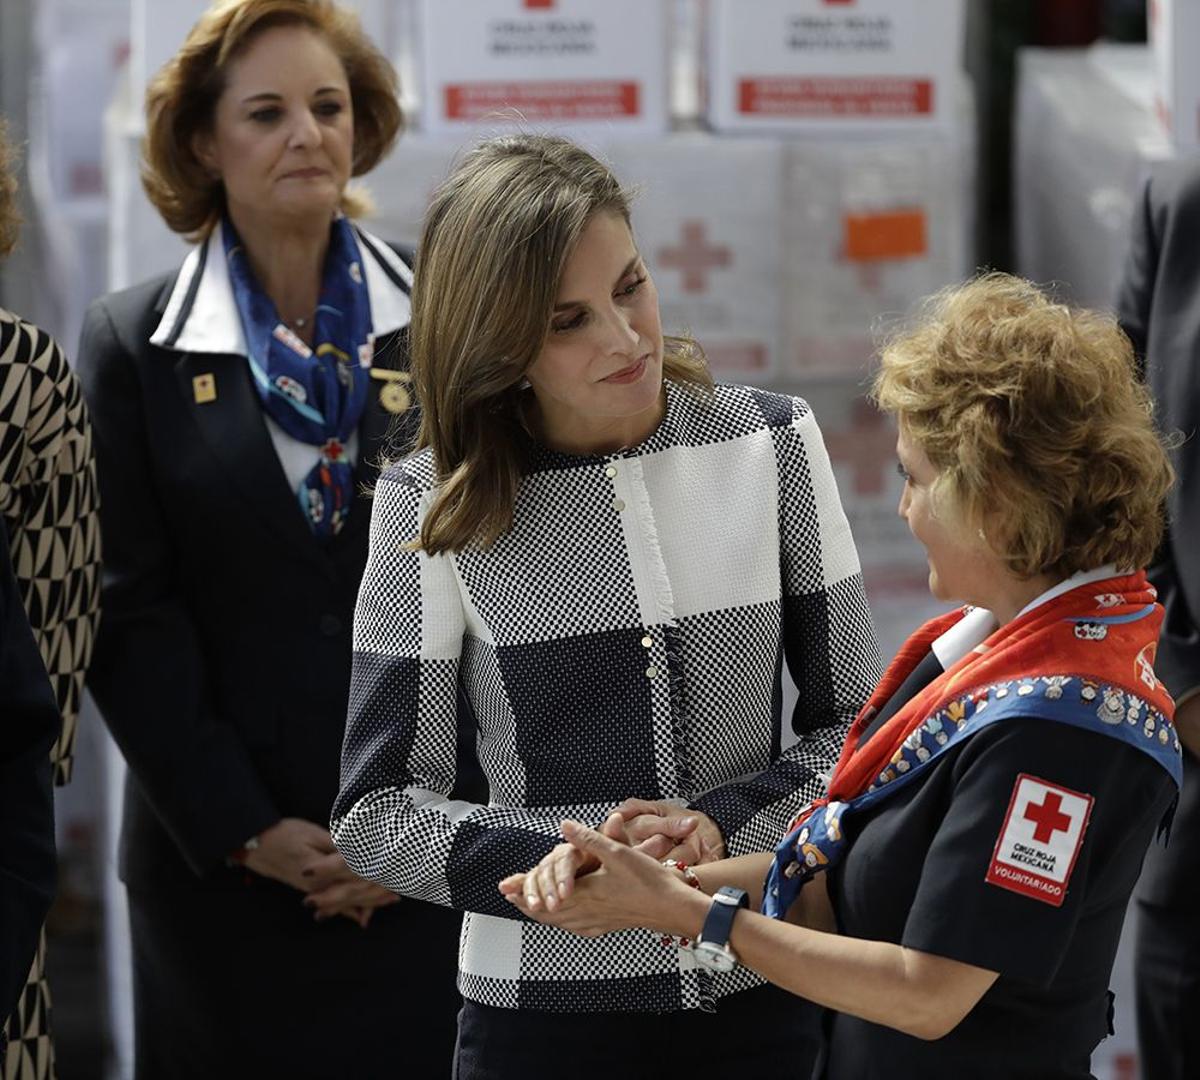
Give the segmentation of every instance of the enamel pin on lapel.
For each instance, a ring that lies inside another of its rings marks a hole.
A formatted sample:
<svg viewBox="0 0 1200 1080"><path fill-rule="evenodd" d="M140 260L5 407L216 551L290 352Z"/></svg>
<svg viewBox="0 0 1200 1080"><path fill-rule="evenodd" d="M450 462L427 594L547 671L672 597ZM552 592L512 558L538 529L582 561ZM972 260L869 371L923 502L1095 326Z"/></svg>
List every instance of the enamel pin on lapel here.
<svg viewBox="0 0 1200 1080"><path fill-rule="evenodd" d="M411 406L412 402L408 387L411 382L411 373L373 367L369 370L371 377L382 381L386 384L380 390L379 400L384 409L391 414L398 415L407 411Z"/></svg>
<svg viewBox="0 0 1200 1080"><path fill-rule="evenodd" d="M195 403L198 405L210 403L216 400L217 394L214 373L205 373L192 378L193 390Z"/></svg>

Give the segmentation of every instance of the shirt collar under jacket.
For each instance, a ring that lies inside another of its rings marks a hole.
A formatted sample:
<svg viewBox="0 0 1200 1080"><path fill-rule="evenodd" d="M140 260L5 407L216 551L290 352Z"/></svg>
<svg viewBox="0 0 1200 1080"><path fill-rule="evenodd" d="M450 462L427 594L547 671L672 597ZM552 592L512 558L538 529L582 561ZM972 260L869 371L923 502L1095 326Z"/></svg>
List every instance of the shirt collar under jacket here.
<svg viewBox="0 0 1200 1080"><path fill-rule="evenodd" d="M981 608L971 608L963 618L933 642L931 648L945 670L980 644L998 628L999 623L991 611ZM1048 589L1034 599L1018 613L1019 617L1039 606L1075 588L1118 575L1116 567L1110 564L1091 571L1079 571Z"/></svg>
<svg viewBox="0 0 1200 1080"><path fill-rule="evenodd" d="M219 224L202 243L193 248L186 257L174 285L162 318L150 339L151 344L175 351L247 355L246 343L224 256L223 224ZM413 279L411 270L387 244L355 225L371 308L374 335L378 337L407 326L411 319L410 293Z"/></svg>

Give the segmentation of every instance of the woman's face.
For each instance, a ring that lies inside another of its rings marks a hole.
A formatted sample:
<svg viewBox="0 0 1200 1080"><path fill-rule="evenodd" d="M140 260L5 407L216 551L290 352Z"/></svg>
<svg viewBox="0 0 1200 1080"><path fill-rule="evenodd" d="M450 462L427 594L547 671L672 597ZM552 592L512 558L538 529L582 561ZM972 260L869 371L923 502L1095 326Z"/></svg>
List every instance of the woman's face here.
<svg viewBox="0 0 1200 1080"><path fill-rule="evenodd" d="M618 213L599 213L587 224L565 266L546 343L526 373L546 424L561 431L573 425L589 430L657 410L662 384L663 340L656 289L636 248L629 227Z"/></svg>
<svg viewBox="0 0 1200 1080"><path fill-rule="evenodd" d="M929 590L936 599L948 602L964 602L986 607L991 606L985 598L990 595L1001 566L978 533L961 524L950 507L934 505L933 486L938 474L922 449L910 441L901 420L897 442L897 456L905 484L897 512L926 551L929 567Z"/></svg>
<svg viewBox="0 0 1200 1080"><path fill-rule="evenodd" d="M304 26L281 26L265 30L228 66L226 87L216 105L212 131L197 137L195 149L200 161L223 181L230 210L235 218L264 220L274 217L330 217L337 207L352 168L354 128L349 85L342 63L323 37Z"/></svg>

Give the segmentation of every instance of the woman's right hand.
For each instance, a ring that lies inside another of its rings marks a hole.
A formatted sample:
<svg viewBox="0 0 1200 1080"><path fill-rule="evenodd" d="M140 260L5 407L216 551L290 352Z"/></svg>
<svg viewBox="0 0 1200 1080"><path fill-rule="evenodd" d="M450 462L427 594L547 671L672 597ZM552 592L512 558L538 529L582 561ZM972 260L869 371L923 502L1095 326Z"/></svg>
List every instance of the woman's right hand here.
<svg viewBox="0 0 1200 1080"><path fill-rule="evenodd" d="M594 871L601 865L599 860L567 842L557 846L542 859L540 863L528 872L511 875L499 882L499 890L504 896L521 890L530 909L554 911L573 893L575 879ZM630 843L619 814L613 813L600 827L599 832L625 846Z"/></svg>

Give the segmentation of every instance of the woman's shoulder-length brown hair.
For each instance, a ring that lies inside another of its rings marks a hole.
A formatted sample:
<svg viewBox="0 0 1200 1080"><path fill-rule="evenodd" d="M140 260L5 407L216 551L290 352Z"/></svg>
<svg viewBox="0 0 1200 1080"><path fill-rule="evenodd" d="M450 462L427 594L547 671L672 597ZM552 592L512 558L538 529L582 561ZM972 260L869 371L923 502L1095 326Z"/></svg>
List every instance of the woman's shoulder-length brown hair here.
<svg viewBox="0 0 1200 1080"><path fill-rule="evenodd" d="M193 152L194 136L211 129L215 106L224 88L227 67L261 31L281 25L308 25L328 42L345 67L354 115L353 176L367 174L389 151L403 127L396 74L392 65L364 33L355 13L329 0L218 0L197 22L179 50L151 81L146 96L146 133L143 143L142 182L149 198L171 229L194 241L203 238L217 222L224 207L224 186L207 172ZM353 217L367 208L365 199L347 191L343 196L343 210Z"/></svg>
<svg viewBox="0 0 1200 1080"><path fill-rule="evenodd" d="M981 530L988 545L1018 578L1050 573L1060 577L1113 564L1120 570L1140 569L1151 560L1163 535L1165 497L1174 478L1164 442L1155 428L1151 396L1137 376L1132 346L1110 314L1066 307L1028 281L1007 274L990 273L932 296L916 322L886 342L872 392L879 406L896 415L905 432L938 471L934 496L964 528Z"/></svg>
<svg viewBox="0 0 1200 1080"><path fill-rule="evenodd" d="M422 522L419 547L429 555L487 547L511 526L526 446L523 377L547 338L563 268L589 221L599 214L611 213L630 224L630 198L610 169L585 149L561 137L522 133L488 139L471 150L432 198L418 248L410 342L412 369L422 412L417 448L432 447L437 492ZM665 377L704 398L713 385L702 349L689 338L665 336L663 365Z"/></svg>

